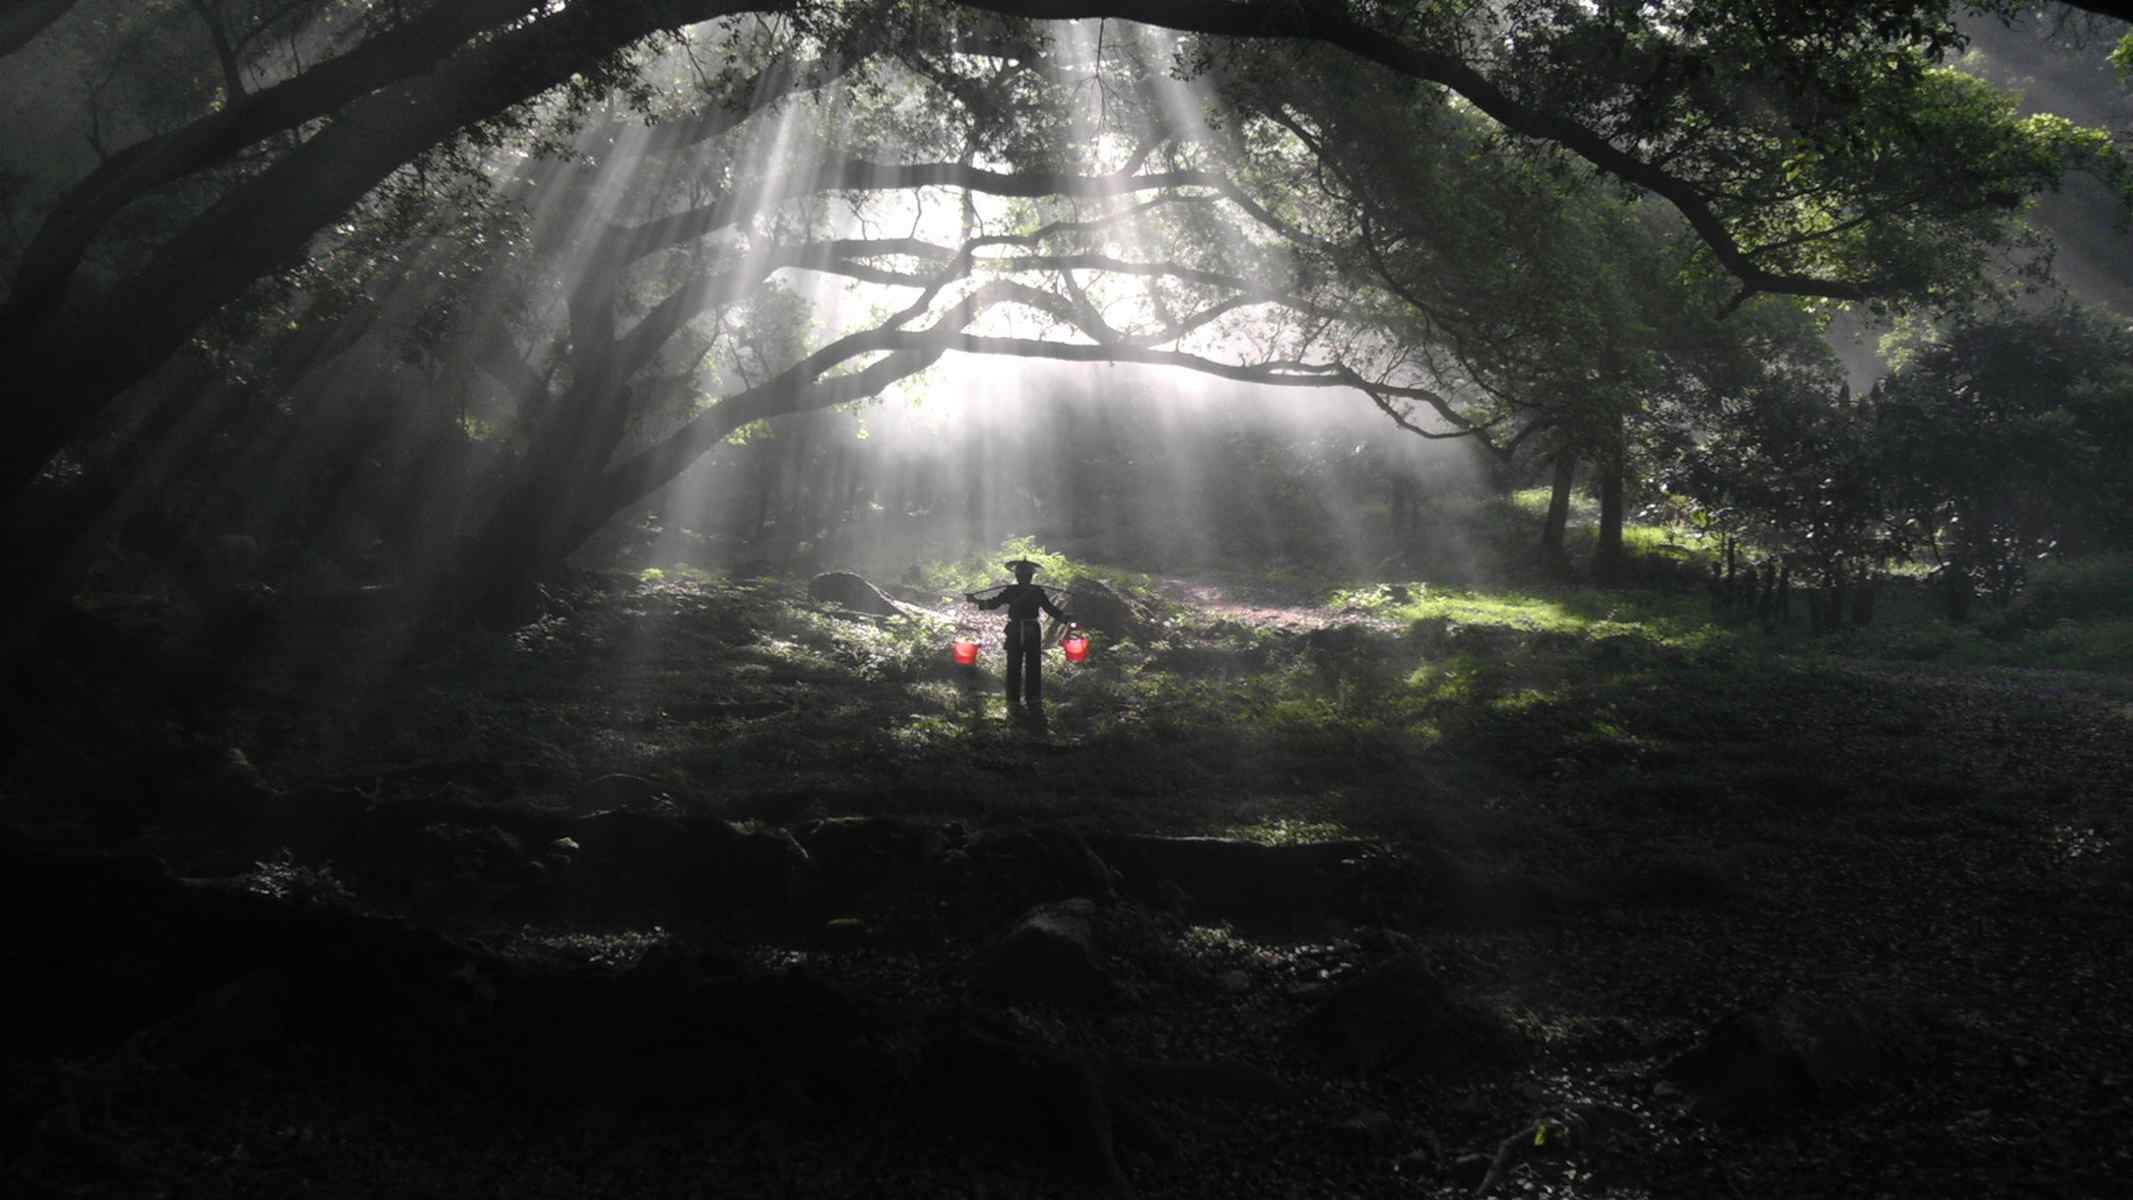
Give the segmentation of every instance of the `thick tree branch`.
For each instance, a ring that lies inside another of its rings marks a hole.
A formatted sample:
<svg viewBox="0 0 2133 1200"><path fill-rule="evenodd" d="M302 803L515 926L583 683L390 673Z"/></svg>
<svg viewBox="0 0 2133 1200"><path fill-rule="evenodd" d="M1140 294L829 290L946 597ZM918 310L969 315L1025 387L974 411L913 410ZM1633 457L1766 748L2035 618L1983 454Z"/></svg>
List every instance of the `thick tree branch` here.
<svg viewBox="0 0 2133 1200"><path fill-rule="evenodd" d="M1290 387L1345 387L1362 391L1402 428L1429 439L1455 438L1480 433L1490 426L1468 421L1447 398L1427 388L1371 381L1341 362L1227 363L1190 353L1117 342L1074 343L964 332L991 308L1010 303L1032 306L1065 323L1074 323L1074 306L1050 293L1008 281L991 281L979 287L924 329L912 330L883 326L850 334L822 347L773 379L718 402L651 447L609 469L571 534L571 545L591 535L609 516L666 484L742 426L752 422L871 397L893 383L926 368L948 351L1082 362L1133 362L1182 368L1238 382ZM1412 423L1400 400L1426 403L1455 428L1455 433L1429 430ZM847 363L886 354L855 372L831 375Z"/></svg>
<svg viewBox="0 0 2133 1200"><path fill-rule="evenodd" d="M16 416L16 435L0 457L0 496L14 496L110 399L164 359L207 317L302 250L316 230L331 222L402 165L476 121L495 115L566 80L581 64L674 25L757 8L748 0L638 0L626 5L572 5L484 42L428 74L371 93L346 108L335 122L224 197L163 246L148 264L59 325L34 320L0 321L0 356L27 366L0 384L0 397ZM469 0L432 11L481 10L502 0ZM57 394L40 385L49 378L67 378L70 388ZM266 88L248 103L259 104L275 90ZM429 46L430 62L442 52Z"/></svg>
<svg viewBox="0 0 2133 1200"><path fill-rule="evenodd" d="M294 78L247 95L233 95L228 106L175 131L146 139L113 155L63 197L24 250L0 324L37 319L63 300L66 286L91 240L122 207L157 187L226 160L261 140L333 113L352 100L428 72L457 51L469 37L529 10L532 0L465 0L433 5L416 18Z"/></svg>
<svg viewBox="0 0 2133 1200"><path fill-rule="evenodd" d="M1563 147L1611 175L1660 196L1676 208L1723 267L1751 291L1864 301L1884 286L1877 281L1835 279L1766 270L1741 248L1702 187L1616 146L1603 135L1570 118L1523 104L1470 64L1455 55L1401 42L1350 18L1342 5L1202 0L964 0L971 7L1036 19L1058 20L1115 17L1177 30L1238 38L1315 41L1341 49L1415 79L1448 87L1513 133Z"/></svg>
<svg viewBox="0 0 2133 1200"><path fill-rule="evenodd" d="M1176 187L1219 187L1217 174L1199 171L1083 176L1051 172L1004 173L953 162L886 164L860 159L848 159L824 164L810 175L779 177L754 187L740 189L712 203L626 227L617 240L635 256L693 240L732 224L781 201L831 191L897 190L930 187L958 187L982 194L1030 198L1050 196L1094 198Z"/></svg>
<svg viewBox="0 0 2133 1200"><path fill-rule="evenodd" d="M749 82L735 90L746 95L745 103L709 104L685 118L652 127L638 150L645 157L679 153L732 131L789 98L832 82L859 64L842 58L795 63L782 60L758 72ZM596 207L589 200L617 169L637 170L642 158L634 155L619 160L610 155L593 170L571 170L569 164L552 161L535 162L526 178L537 186L569 189L563 197L546 200L541 206L547 217L533 239L542 249L554 249L581 236ZM633 226L618 225L605 232L611 254L629 253L633 259L667 247L643 241ZM616 120L590 135L591 142L622 136L633 122Z"/></svg>

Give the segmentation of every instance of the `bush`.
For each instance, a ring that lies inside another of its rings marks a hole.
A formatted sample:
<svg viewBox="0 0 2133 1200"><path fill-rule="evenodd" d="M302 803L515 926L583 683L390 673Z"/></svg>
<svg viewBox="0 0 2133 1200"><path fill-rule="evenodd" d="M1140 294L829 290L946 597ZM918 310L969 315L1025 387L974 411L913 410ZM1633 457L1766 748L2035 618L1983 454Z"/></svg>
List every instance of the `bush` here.
<svg viewBox="0 0 2133 1200"><path fill-rule="evenodd" d="M1931 660L1954 651L1962 639L1964 633L1959 628L1943 620L1932 619L1916 627L1899 629L1888 637L1883 646L1883 655L1890 658L1919 661Z"/></svg>
<svg viewBox="0 0 2133 1200"><path fill-rule="evenodd" d="M2014 607L2032 628L2061 620L2089 620L2101 618L2133 618L2133 553L2118 553L2044 562L2031 571L2027 588Z"/></svg>

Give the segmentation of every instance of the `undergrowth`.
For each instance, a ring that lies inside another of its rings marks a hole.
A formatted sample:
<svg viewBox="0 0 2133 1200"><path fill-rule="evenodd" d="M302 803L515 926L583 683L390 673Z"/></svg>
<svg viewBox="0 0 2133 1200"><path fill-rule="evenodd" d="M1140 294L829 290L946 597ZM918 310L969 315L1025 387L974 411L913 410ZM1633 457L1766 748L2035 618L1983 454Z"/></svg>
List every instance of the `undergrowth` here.
<svg viewBox="0 0 2133 1200"><path fill-rule="evenodd" d="M804 581L736 580L692 570L647 571L579 589L542 622L414 668L392 705L390 753L412 760L465 756L520 764L558 794L609 772L650 779L679 798L741 819L904 811L993 821L1065 816L1183 832L1221 832L1272 840L1405 829L1496 796L1575 787L1621 797L1850 793L1900 775L1908 760L1935 755L1939 725L1897 690L1861 692L1858 671L1896 671L1967 680L1986 668L2079 668L2096 676L2068 685L2133 699L2133 623L2112 613L2087 574L2053 586L2054 605L2099 615L2010 632L1940 621L1924 586L1886 585L1876 624L1822 637L1806 633L1799 596L1789 623L1717 611L1701 592L1556 586L1446 586L1426 578L1339 583L1307 596L1282 625L1184 600L1158 605L1154 578L1068 557L1024 536L955 564L935 564L899 591L918 600L902 617L864 618L808 601ZM955 667L948 646L968 606L928 610L933 594L988 582L1014 556L1040 561L1050 582L1099 580L1148 604L1156 619L1124 636L1101 633L1084 665L1045 655L1047 726L1036 731L1008 722L998 648L988 644L976 668ZM1864 740L1890 761L1797 754L1793 739L1824 745Z"/></svg>

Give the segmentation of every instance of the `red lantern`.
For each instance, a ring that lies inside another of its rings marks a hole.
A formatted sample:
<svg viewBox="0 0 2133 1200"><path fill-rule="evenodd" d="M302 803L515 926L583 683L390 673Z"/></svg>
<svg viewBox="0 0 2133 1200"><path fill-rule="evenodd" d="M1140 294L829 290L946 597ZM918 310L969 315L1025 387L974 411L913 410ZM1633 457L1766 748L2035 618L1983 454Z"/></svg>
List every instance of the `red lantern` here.
<svg viewBox="0 0 2133 1200"><path fill-rule="evenodd" d="M1079 663L1085 660L1088 648L1088 639L1082 632L1076 630L1070 632L1061 643L1067 661L1071 663Z"/></svg>
<svg viewBox="0 0 2133 1200"><path fill-rule="evenodd" d="M954 642L953 652L954 656L954 661L957 665L970 666L976 663L979 645L978 641L959 639Z"/></svg>

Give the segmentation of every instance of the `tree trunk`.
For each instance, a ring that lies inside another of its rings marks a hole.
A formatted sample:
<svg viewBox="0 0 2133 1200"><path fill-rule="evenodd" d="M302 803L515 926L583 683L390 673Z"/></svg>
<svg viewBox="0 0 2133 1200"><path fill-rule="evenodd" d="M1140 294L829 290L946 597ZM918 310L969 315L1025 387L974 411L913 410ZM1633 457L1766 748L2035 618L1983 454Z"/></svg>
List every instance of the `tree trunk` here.
<svg viewBox="0 0 2133 1200"><path fill-rule="evenodd" d="M1828 588L1826 594L1818 599L1823 607L1822 629L1826 632L1835 633L1842 629L1844 621L1844 601L1846 582L1842 564L1833 567L1828 574Z"/></svg>
<svg viewBox="0 0 2133 1200"><path fill-rule="evenodd" d="M518 478L473 541L463 564L466 570L465 613L487 628L510 628L535 616L536 584L557 572L570 552L621 506L601 508L598 519L588 520L587 513L599 505L600 482L608 462L620 440L633 402L630 387L603 388L599 369L588 369L579 376L591 382L573 387L556 407L557 419L535 443L518 471Z"/></svg>
<svg viewBox="0 0 2133 1200"><path fill-rule="evenodd" d="M627 387L603 399L599 388L575 389L557 408L575 412L584 400L598 401L597 418L580 417L587 436L548 438L561 446L548 456L562 462L562 468L542 471L529 454L529 468L475 541L466 561L475 587L458 610L492 626L504 626L531 613L534 585L615 513L647 496L751 421L824 408L876 394L887 384L924 369L941 356L942 348L896 352L859 371L816 380L797 370L730 397L655 444L602 470L601 466L618 445L631 403ZM586 371L579 377L598 380L603 372Z"/></svg>
<svg viewBox="0 0 2133 1200"><path fill-rule="evenodd" d="M754 481L751 514L746 520L742 538L753 550L760 546L770 522L771 501L778 484L780 461L770 447L758 442L745 447L752 467L750 473Z"/></svg>
<svg viewBox="0 0 2133 1200"><path fill-rule="evenodd" d="M1614 586L1620 579L1624 563L1623 543L1624 511L1624 467L1618 456L1615 461L1604 464L1599 481L1599 523L1593 561L1592 572L1595 582L1603 586Z"/></svg>
<svg viewBox="0 0 2133 1200"><path fill-rule="evenodd" d="M1971 612L1973 592L1966 564L1959 559L1950 562L1947 570L1948 580L1947 598L1949 619L1956 623L1966 622Z"/></svg>
<svg viewBox="0 0 2133 1200"><path fill-rule="evenodd" d="M1541 554L1544 568L1557 575L1567 574L1569 565L1565 544L1568 516L1570 511L1577 461L1573 453L1564 450L1554 461L1550 501L1541 535Z"/></svg>
<svg viewBox="0 0 2133 1200"><path fill-rule="evenodd" d="M848 449L846 453L847 467L841 492L833 518L840 533L850 526L861 524L867 511L863 504L872 497L871 487L862 488L862 481L869 473L870 465L863 456Z"/></svg>
<svg viewBox="0 0 2133 1200"><path fill-rule="evenodd" d="M1854 586L1851 604L1852 621L1854 625L1863 627L1871 625L1874 617L1876 596L1871 576L1859 579Z"/></svg>

